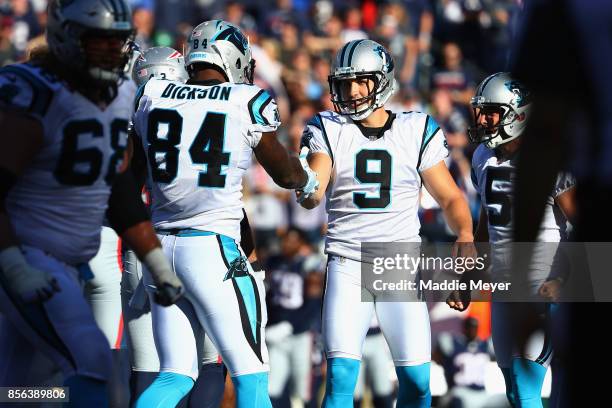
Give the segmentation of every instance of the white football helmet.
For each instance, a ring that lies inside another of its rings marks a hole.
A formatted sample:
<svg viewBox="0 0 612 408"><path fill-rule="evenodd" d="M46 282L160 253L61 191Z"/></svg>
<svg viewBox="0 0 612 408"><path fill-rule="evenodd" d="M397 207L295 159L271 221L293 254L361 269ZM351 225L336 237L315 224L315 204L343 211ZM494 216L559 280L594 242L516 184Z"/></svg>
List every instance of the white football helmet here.
<svg viewBox="0 0 612 408"><path fill-rule="evenodd" d="M115 84L124 77L126 66L130 58L132 50L132 39L134 32L130 7L125 0L51 0L49 3L48 20L46 36L50 51L57 59L78 72L83 72L96 83ZM119 54L102 55L88 52L85 46L86 42L89 37L100 38L109 37L119 39Z"/></svg>
<svg viewBox="0 0 612 408"><path fill-rule="evenodd" d="M468 135L471 142L476 143L484 143L487 148L492 149L515 139L521 135L525 128L531 107L531 100L529 91L518 81L512 78L509 73L502 72L488 76L478 87L475 95L471 100L471 105L474 111L474 125L468 128ZM495 126L485 127L480 122L481 116L492 111L499 113L499 121Z"/></svg>
<svg viewBox="0 0 612 408"><path fill-rule="evenodd" d="M350 116L354 120L362 120L369 116L373 111L385 104L397 89L397 83L394 77L394 62L390 53L381 45L371 40L362 40L349 41L338 52L332 64L331 73L328 78L332 103L336 111L341 114ZM353 80L358 78L367 78L373 80L373 86L366 97L358 99L353 99L343 91L347 80Z"/></svg>
<svg viewBox="0 0 612 408"><path fill-rule="evenodd" d="M186 67L191 76L195 64L210 64L220 69L225 75L229 82L252 84L255 62L252 58L251 50L248 39L237 26L222 20L214 20L204 22L194 28L189 37L185 51Z"/></svg>
<svg viewBox="0 0 612 408"><path fill-rule="evenodd" d="M183 55L179 52L169 47L152 47L141 53L136 60L132 73L132 77L139 87L145 84L149 79L154 78L164 79L172 81L177 81L185 83L189 78L185 68Z"/></svg>

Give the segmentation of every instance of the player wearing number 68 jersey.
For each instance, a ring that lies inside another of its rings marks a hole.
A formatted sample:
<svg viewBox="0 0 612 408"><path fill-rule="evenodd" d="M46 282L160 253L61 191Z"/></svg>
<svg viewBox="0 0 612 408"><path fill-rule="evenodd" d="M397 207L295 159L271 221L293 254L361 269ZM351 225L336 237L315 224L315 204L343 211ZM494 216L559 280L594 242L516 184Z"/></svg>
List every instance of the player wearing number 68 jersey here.
<svg viewBox="0 0 612 408"><path fill-rule="evenodd" d="M114 229L134 250L151 271L157 286L156 300L168 306L180 296L182 289L161 249L126 163L125 147L135 88L125 79L124 72L131 53L130 40L133 33L130 9L124 0L49 1L47 37L48 48L38 51L32 61L0 68L0 127L4 131L0 152L0 314L0 351L3 357L0 367L0 386L39 385L28 376L35 350L42 351L63 373L73 406L108 406L106 383L109 379L111 360L109 344L97 325L82 292L82 283L92 277L87 262L95 255L100 243L100 233L105 214Z"/></svg>
<svg viewBox="0 0 612 408"><path fill-rule="evenodd" d="M366 242L419 242L419 220L417 214L421 186L424 185L441 206L451 227L456 233L466 255L474 255L471 218L466 201L450 175L444 161L448 153L443 132L432 117L419 112L395 113L385 110L384 105L396 89L393 58L381 45L369 40L356 40L343 45L336 56L329 79L332 99L337 112L323 111L310 121L304 131L302 144L310 149L308 160L312 169L319 173L320 191L302 203L307 209L317 206L325 192L329 222L326 247L329 257L323 315L323 333L328 362L327 386L324 407L351 407L354 387L357 380L363 344L372 316L376 312L382 330L389 344L399 381L398 407L429 407L431 400L429 388L430 330L427 308L424 302L376 302L376 296L372 296L372 302L362 302L361 266L360 245Z"/></svg>
<svg viewBox="0 0 612 408"><path fill-rule="evenodd" d="M275 137L280 121L275 101L269 93L252 84L254 64L247 39L238 27L221 20L212 20L198 25L191 33L185 55L186 67L191 79L184 83L152 79L143 87L134 120L134 128L142 149L134 154L145 155L152 198L152 217L167 256L171 259L178 276L185 281L187 298L179 304L180 317L152 305L154 331L160 362L160 374L138 400L137 407L152 407L161 402L176 403L188 392L197 376L197 353L192 325L201 324L221 354L236 388L238 408L270 406L267 388L268 358L264 334L266 315L263 276L255 274L240 246L240 224L243 214L241 185L244 172L251 164L253 154L281 187L301 189L307 197L317 189L316 175L306 166L304 170L297 156L289 154Z"/></svg>

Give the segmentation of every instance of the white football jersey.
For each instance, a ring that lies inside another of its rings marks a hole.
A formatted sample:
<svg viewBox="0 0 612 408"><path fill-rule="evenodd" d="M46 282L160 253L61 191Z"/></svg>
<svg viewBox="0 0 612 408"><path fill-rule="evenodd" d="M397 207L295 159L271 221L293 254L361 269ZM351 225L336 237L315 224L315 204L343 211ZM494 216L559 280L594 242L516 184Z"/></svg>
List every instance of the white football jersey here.
<svg viewBox="0 0 612 408"><path fill-rule="evenodd" d="M258 144L263 132L274 132L280 124L276 103L269 93L253 85L214 82L194 84L186 84L155 79L151 79L144 87L134 119L135 129L141 140L147 158L152 198L152 218L156 229L175 229L194 228L226 235L240 241L239 223L243 216L242 189L242 180L245 170L251 165L253 150Z"/></svg>
<svg viewBox="0 0 612 408"><path fill-rule="evenodd" d="M494 151L480 144L474 153L472 160L472 181L480 196L483 208L487 211L489 239L490 243L507 243L512 242L512 221L511 217L512 203L512 190L515 174L515 164L513 159L499 161ZM576 184L574 177L568 173L561 173L557 178L554 188L547 200L544 215L539 234L538 241L543 242L558 242L565 237L566 224L567 220L553 200Z"/></svg>
<svg viewBox="0 0 612 408"><path fill-rule="evenodd" d="M494 151L480 144L474 153L472 160L472 180L481 198L482 207L487 211L489 240L490 244L502 244L491 246L492 277L495 281L506 282L511 282L512 249L507 244L513 242L512 231L512 194L515 175L515 164L514 159L499 161ZM533 246L533 259L526 272L529 293L536 299L540 299L537 294L540 286L551 274L559 242L565 238L567 220L553 200L575 185L574 177L567 173L561 173L557 178L554 188L547 200L545 210L536 245Z"/></svg>
<svg viewBox="0 0 612 408"><path fill-rule="evenodd" d="M420 173L442 161L448 154L446 141L442 131L433 118L423 113L411 112L394 114L380 138L367 138L350 118L330 111L318 113L308 124L303 133L302 144L309 147L312 153L321 152L329 155L332 161L332 176L326 192L326 206L328 213L328 229L325 252L360 261L361 242L419 242L420 223L418 217L419 195L422 184Z"/></svg>
<svg viewBox="0 0 612 408"><path fill-rule="evenodd" d="M101 230L111 186L116 171L122 162L127 141L128 122L132 114L135 91L135 84L127 79L119 87L118 94L106 108L102 109L43 69L32 64L17 64L0 69L0 107L3 111L24 113L40 122L44 133L43 147L9 193L6 202L7 211L20 243L30 245L43 250L60 260L70 264L78 264L87 261L95 255L99 247ZM20 137L6 133L4 137Z"/></svg>

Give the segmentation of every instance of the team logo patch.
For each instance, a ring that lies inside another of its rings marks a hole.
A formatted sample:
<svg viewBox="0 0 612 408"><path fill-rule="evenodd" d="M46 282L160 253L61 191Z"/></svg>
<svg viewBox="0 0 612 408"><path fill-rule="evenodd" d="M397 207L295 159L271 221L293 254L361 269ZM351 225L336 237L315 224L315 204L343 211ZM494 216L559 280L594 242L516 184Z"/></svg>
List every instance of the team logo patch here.
<svg viewBox="0 0 612 408"><path fill-rule="evenodd" d="M192 33L192 37L201 37L202 33L202 31L198 30L194 30Z"/></svg>
<svg viewBox="0 0 612 408"><path fill-rule="evenodd" d="M246 257L240 256L232 261L228 270L224 278L224 281L234 278L238 277L249 276Z"/></svg>

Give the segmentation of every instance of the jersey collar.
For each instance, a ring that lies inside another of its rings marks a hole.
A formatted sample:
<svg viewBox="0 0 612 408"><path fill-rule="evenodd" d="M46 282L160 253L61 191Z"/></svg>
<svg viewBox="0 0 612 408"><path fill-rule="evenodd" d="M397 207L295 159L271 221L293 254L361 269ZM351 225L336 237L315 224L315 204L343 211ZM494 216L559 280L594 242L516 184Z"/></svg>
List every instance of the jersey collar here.
<svg viewBox="0 0 612 408"><path fill-rule="evenodd" d="M366 127L357 122L354 121L354 123L360 130L363 136L371 140L376 140L383 136L386 131L391 128L392 124L396 117L396 114L390 111L386 111L389 115L387 120L382 127Z"/></svg>

